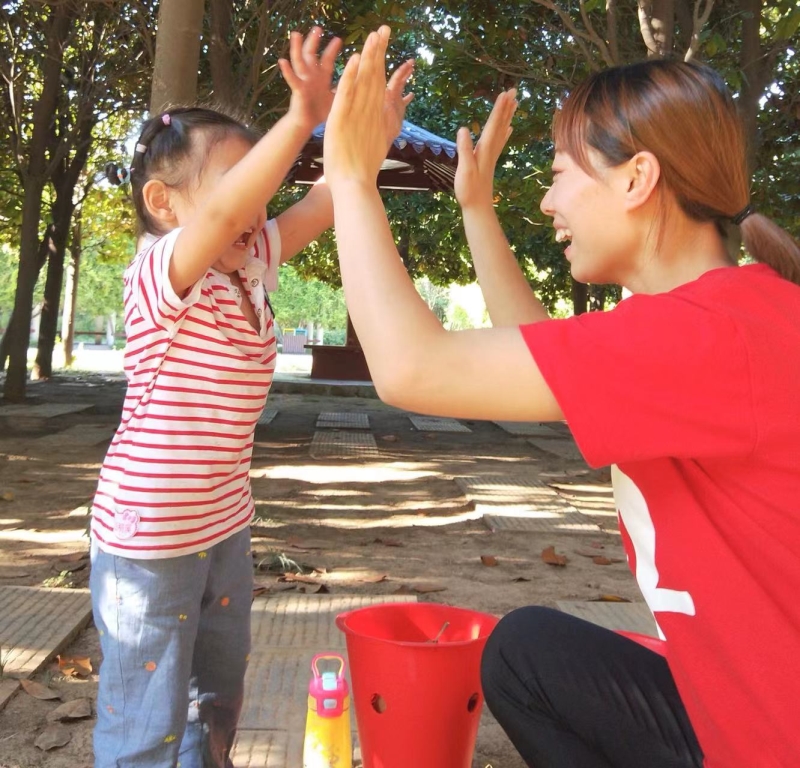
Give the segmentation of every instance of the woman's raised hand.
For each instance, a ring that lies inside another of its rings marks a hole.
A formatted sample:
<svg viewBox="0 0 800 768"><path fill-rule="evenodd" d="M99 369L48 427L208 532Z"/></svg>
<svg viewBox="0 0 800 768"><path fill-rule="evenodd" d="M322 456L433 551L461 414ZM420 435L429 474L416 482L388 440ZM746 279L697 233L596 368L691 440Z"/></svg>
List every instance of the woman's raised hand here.
<svg viewBox="0 0 800 768"><path fill-rule="evenodd" d="M413 100L414 93L404 94L405 88L414 70L414 59L406 61L395 70L390 78L385 91L384 109L387 145L387 152L394 140L400 133L408 104Z"/></svg>
<svg viewBox="0 0 800 768"><path fill-rule="evenodd" d="M318 53L322 31L319 27L314 27L304 39L299 32L292 32L290 38L290 60L280 59L278 63L281 72L291 90L290 110L304 127L310 130L327 119L333 100L332 80L335 62L342 45L340 38L333 38L320 55Z"/></svg>
<svg viewBox="0 0 800 768"><path fill-rule="evenodd" d="M397 105L399 84L404 85L410 75L407 63L398 68L392 93L388 93L385 70L385 56L390 34L389 27L383 26L376 32L370 33L360 54L355 54L350 58L338 83L335 96L326 127L324 143L324 159L325 177L332 190L341 182L354 181L375 185L377 176L391 141L399 131L405 104L400 112L395 108L387 109L387 105ZM399 89L401 103L406 100Z"/></svg>
<svg viewBox="0 0 800 768"><path fill-rule="evenodd" d="M457 134L458 162L454 185L456 197L462 209L477 205L492 204L494 172L497 161L511 133L511 121L517 105L515 88L502 93L498 96L478 142L474 149L468 128L461 127Z"/></svg>

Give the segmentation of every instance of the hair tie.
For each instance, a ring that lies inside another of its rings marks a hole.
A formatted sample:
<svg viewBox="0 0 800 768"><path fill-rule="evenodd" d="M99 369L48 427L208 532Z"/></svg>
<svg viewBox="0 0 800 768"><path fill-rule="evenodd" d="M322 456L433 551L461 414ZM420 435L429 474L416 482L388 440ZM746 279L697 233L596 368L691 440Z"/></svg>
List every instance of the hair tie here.
<svg viewBox="0 0 800 768"><path fill-rule="evenodd" d="M749 202L746 207L742 209L739 213L732 217L731 216L731 220L734 225L740 226L745 219L749 216L756 212L754 205Z"/></svg>
<svg viewBox="0 0 800 768"><path fill-rule="evenodd" d="M169 113L164 113L161 117L162 122L166 126L170 126L171 124L171 117Z"/></svg>
<svg viewBox="0 0 800 768"><path fill-rule="evenodd" d="M137 143L135 147L135 153L142 154L143 154L147 151L147 147L146 145L141 143Z"/></svg>

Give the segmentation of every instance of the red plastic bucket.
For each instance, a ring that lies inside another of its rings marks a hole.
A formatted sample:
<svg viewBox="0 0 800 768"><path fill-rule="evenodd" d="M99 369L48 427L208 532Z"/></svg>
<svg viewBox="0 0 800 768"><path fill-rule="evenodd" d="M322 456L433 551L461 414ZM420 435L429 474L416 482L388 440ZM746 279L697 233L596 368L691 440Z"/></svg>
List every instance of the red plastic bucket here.
<svg viewBox="0 0 800 768"><path fill-rule="evenodd" d="M336 619L337 626L345 633L352 680L352 692L364 768L470 768L483 700L480 682L480 659L486 640L498 621L497 617L464 609L429 603L386 603L341 614Z"/></svg>

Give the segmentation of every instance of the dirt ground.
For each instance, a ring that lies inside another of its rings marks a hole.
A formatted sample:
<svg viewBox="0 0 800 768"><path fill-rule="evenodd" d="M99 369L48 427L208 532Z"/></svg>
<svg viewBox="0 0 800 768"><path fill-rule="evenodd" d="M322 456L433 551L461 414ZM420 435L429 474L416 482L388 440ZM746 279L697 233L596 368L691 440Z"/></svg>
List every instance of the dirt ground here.
<svg viewBox="0 0 800 768"><path fill-rule="evenodd" d="M581 462L562 459L531 446L524 437L511 436L490 422L466 422L472 434L416 432L405 414L370 398L272 393L268 406L280 412L270 425L257 428L253 462L253 489L257 504L253 548L257 592L291 590L373 595L416 594L418 599L447 603L501 615L518 606L533 603L551 605L562 599L591 600L607 595L636 600L641 596L625 565L606 470L591 470ZM5 424L0 435L0 585L87 586L88 575L87 517L68 513L90 501L107 443L87 447L74 444L41 449L34 439L49 432L32 433ZM490 532L453 479L463 475L514 473L542 478L581 511L593 514L602 531L550 533ZM41 701L20 691L0 713L0 768L80 768L91 765L91 718L66 724L72 738L67 745L46 752L34 746L57 702ZM91 410L50 420L49 433L78 424L117 425L124 393L124 383L99 375L63 377L30 385L31 403L92 403ZM316 461L308 456L317 414L327 411L367 411L382 459ZM95 628L89 625L63 654L69 657L90 657L94 671L87 677L66 677L53 665L35 678L60 692L62 700L94 698L100 658ZM522 765L504 736L477 744L475 767L515 768ZM563 568L547 564L540 553L550 545L569 559ZM281 574L299 572L303 581L283 582ZM595 551L611 562L604 565L589 557Z"/></svg>

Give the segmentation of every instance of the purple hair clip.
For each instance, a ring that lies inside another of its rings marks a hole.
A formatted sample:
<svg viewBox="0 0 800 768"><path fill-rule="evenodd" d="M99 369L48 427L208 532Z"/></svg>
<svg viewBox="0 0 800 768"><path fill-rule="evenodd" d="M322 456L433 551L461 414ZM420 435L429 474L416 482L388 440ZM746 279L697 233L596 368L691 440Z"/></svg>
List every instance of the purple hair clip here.
<svg viewBox="0 0 800 768"><path fill-rule="evenodd" d="M161 117L162 121L165 126L170 126L171 124L171 116L167 113L163 113Z"/></svg>

